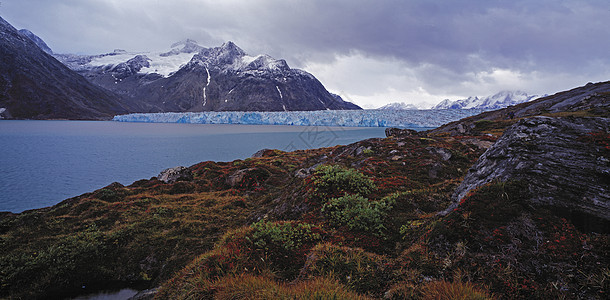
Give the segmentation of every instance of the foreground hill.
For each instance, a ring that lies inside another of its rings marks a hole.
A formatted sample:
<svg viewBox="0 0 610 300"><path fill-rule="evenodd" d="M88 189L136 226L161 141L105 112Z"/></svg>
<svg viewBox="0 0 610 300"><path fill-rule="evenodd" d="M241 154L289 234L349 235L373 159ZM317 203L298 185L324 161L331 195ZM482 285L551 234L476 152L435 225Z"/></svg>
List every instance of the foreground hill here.
<svg viewBox="0 0 610 300"><path fill-rule="evenodd" d="M0 118L33 119L109 119L118 114L123 114L131 110L119 101L119 97L105 90L90 83L80 75L70 69L42 50L32 41L27 36L20 33L2 18L0 18Z"/></svg>
<svg viewBox="0 0 610 300"><path fill-rule="evenodd" d="M453 298L552 299L606 299L610 289L610 243L608 181L610 156L608 120L609 94L569 91L534 103L562 116L526 116L532 109L519 106L513 118L490 119L490 114L466 119L426 133L388 128L387 138L365 140L351 145L292 152L264 149L248 159L229 162L203 162L190 167L166 170L157 177L124 186L117 184L64 201L50 208L0 215L0 297L47 298L86 291L110 284L152 287L147 293L159 299L287 299ZM554 175L554 171L579 175L572 178ZM605 83L581 88L599 91ZM557 163L557 158L567 159L570 163ZM552 149L553 155L545 155L545 149ZM583 158L584 165L571 163ZM561 106L569 97L571 105Z"/></svg>

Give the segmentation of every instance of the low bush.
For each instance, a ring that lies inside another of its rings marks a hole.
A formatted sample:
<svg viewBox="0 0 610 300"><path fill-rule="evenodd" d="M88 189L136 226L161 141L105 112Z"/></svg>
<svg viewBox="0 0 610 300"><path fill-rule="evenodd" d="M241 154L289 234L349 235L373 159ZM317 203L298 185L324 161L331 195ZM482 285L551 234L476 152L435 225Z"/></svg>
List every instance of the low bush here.
<svg viewBox="0 0 610 300"><path fill-rule="evenodd" d="M347 194L358 194L365 196L376 190L376 186L372 180L361 173L354 169L348 169L338 165L324 165L316 168L312 181L315 193L321 198L341 197Z"/></svg>
<svg viewBox="0 0 610 300"><path fill-rule="evenodd" d="M321 230L314 226L306 223L288 222L268 222L263 220L253 224L251 226L254 230L251 237L252 242L260 249L263 249L267 251L278 249L273 249L279 247L287 251L297 250L305 244L311 244L321 240Z"/></svg>
<svg viewBox="0 0 610 300"><path fill-rule="evenodd" d="M323 205L322 210L324 214L330 221L332 225L337 227L344 226L353 231L358 231L369 232L378 236L382 236L385 229L384 220L389 210L391 210L394 203L390 198L386 198L376 201L371 201L359 195L347 195L337 198L333 198Z"/></svg>

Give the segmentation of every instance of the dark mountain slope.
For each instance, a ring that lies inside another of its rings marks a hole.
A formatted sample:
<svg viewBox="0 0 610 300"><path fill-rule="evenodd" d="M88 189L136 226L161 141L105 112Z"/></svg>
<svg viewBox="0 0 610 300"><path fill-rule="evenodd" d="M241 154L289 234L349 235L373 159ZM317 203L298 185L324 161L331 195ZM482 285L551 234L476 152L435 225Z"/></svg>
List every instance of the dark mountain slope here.
<svg viewBox="0 0 610 300"><path fill-rule="evenodd" d="M48 54L53 55L53 52L51 48L39 37L32 32L26 29L20 29L19 32L20 33L25 36L31 40L42 50Z"/></svg>
<svg viewBox="0 0 610 300"><path fill-rule="evenodd" d="M0 115L4 118L29 119L109 119L114 115L129 112L128 108L119 101L118 97L107 91L90 83L84 78L68 68L38 47L33 41L21 34L6 21L0 17L0 110L4 110Z"/></svg>

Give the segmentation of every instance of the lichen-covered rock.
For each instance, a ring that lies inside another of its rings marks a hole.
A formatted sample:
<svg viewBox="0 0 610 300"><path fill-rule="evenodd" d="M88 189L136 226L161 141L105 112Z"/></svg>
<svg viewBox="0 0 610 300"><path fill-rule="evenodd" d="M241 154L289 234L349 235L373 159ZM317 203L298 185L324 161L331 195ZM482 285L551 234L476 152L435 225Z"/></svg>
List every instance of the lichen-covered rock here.
<svg viewBox="0 0 610 300"><path fill-rule="evenodd" d="M415 130L409 129L389 128L387 128L386 127L385 132L386 137L392 137L390 136L398 137L402 137L407 136L416 135L419 133Z"/></svg>
<svg viewBox="0 0 610 300"><path fill-rule="evenodd" d="M193 175L191 171L187 168L182 166L171 168L164 170L157 176L159 180L168 183L173 183L177 181L190 181L193 179Z"/></svg>
<svg viewBox="0 0 610 300"><path fill-rule="evenodd" d="M262 149L254 153L251 157L254 158L258 158L268 156L272 156L275 151L278 151L276 150L270 149L264 148L266 149Z"/></svg>
<svg viewBox="0 0 610 300"><path fill-rule="evenodd" d="M494 180L503 181L517 180L525 182L533 196L531 200L532 204L550 207L552 211L571 220L576 225L585 230L610 232L610 118L565 118L535 117L522 120L508 129L502 137L489 149L485 152L471 169L453 196L454 204L446 211L451 211L468 192Z"/></svg>

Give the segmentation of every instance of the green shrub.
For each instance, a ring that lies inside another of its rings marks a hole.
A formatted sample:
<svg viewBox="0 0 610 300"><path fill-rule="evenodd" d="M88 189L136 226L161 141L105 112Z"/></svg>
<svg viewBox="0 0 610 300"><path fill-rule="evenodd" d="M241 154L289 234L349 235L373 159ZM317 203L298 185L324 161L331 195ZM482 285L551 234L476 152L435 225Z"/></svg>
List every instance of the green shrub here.
<svg viewBox="0 0 610 300"><path fill-rule="evenodd" d="M251 239L254 245L262 249L269 250L272 248L279 247L289 251L297 249L306 244L314 243L320 240L321 236L318 230L312 225L306 223L286 222L269 222L262 220L250 226L255 230L252 234Z"/></svg>
<svg viewBox="0 0 610 300"><path fill-rule="evenodd" d="M376 190L376 186L372 180L361 173L354 169L348 169L338 165L324 165L317 168L314 174L313 182L314 190L320 198L339 197L348 194L359 194L365 196Z"/></svg>
<svg viewBox="0 0 610 300"><path fill-rule="evenodd" d="M392 198L386 198L376 201L371 201L359 195L347 195L337 198L333 198L323 205L322 210L324 214L330 221L333 226L347 226L350 230L357 231L370 232L378 236L382 236L385 229L384 223L385 218L394 204Z"/></svg>

